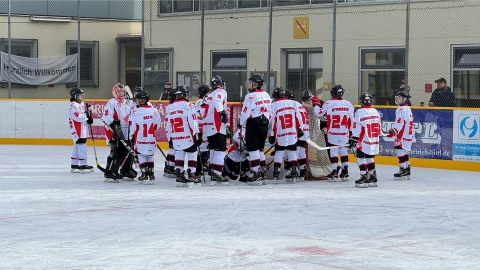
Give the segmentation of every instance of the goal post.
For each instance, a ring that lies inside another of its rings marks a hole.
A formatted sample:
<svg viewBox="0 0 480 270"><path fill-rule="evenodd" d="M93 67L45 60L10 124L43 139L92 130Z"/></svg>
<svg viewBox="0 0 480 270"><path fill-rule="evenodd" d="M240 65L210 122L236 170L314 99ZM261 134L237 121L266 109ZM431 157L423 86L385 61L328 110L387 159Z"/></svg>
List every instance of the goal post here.
<svg viewBox="0 0 480 270"><path fill-rule="evenodd" d="M325 180L328 178L326 176L332 172L331 165L329 157L329 151L325 150L319 150L307 144L306 148L307 152L307 172L304 180L316 181L314 180ZM315 115L313 111L313 107L307 106L308 111L310 139L317 144L322 147L326 146L325 135L320 129L320 121Z"/></svg>

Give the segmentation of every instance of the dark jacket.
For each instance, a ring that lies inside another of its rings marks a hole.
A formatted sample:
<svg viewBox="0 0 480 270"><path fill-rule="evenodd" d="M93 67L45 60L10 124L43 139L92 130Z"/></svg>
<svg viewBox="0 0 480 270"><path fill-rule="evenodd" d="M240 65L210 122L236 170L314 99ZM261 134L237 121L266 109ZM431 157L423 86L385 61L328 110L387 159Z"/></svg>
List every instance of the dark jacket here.
<svg viewBox="0 0 480 270"><path fill-rule="evenodd" d="M443 107L455 107L456 105L456 98L454 93L452 92L450 87L446 86L445 88L439 89L438 88L434 90L431 96L430 102L434 102L434 106Z"/></svg>

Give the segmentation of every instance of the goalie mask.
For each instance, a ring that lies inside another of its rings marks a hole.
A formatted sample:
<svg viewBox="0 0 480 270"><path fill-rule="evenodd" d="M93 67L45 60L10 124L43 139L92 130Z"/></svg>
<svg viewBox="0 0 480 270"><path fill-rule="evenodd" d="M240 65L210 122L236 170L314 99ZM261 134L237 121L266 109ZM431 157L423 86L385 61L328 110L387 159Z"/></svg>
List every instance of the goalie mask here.
<svg viewBox="0 0 480 270"><path fill-rule="evenodd" d="M119 102L123 102L125 97L125 86L120 83L119 83L115 85L114 86L112 89L112 94L113 98L117 99Z"/></svg>
<svg viewBox="0 0 480 270"><path fill-rule="evenodd" d="M84 99L84 91L80 88L75 87L70 90L70 97L71 95L70 101L72 101L74 100L78 102L82 102Z"/></svg>

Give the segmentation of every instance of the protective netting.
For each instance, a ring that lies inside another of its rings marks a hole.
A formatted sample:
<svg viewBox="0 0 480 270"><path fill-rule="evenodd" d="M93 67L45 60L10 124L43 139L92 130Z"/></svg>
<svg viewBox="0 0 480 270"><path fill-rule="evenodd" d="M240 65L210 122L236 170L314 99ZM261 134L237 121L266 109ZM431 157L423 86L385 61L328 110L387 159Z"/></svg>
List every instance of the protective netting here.
<svg viewBox="0 0 480 270"><path fill-rule="evenodd" d="M327 175L331 172L331 164L329 159L328 150L321 151L308 145L307 146L307 174L305 178L307 180L325 180ZM308 107L309 118L310 124L310 139L320 146L325 146L326 144L324 133L320 129L320 123L319 119L315 116L313 111L313 107Z"/></svg>

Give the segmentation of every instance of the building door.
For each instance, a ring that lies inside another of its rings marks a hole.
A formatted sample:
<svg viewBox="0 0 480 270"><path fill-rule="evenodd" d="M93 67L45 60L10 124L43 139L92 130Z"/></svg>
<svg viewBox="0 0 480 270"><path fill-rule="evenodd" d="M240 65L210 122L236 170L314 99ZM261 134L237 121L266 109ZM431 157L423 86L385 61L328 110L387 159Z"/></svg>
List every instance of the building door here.
<svg viewBox="0 0 480 270"><path fill-rule="evenodd" d="M303 90L309 90L316 95L317 94L321 93L323 85L323 54L321 50L306 50L302 51L286 51L286 89L292 90L297 100L299 99Z"/></svg>

